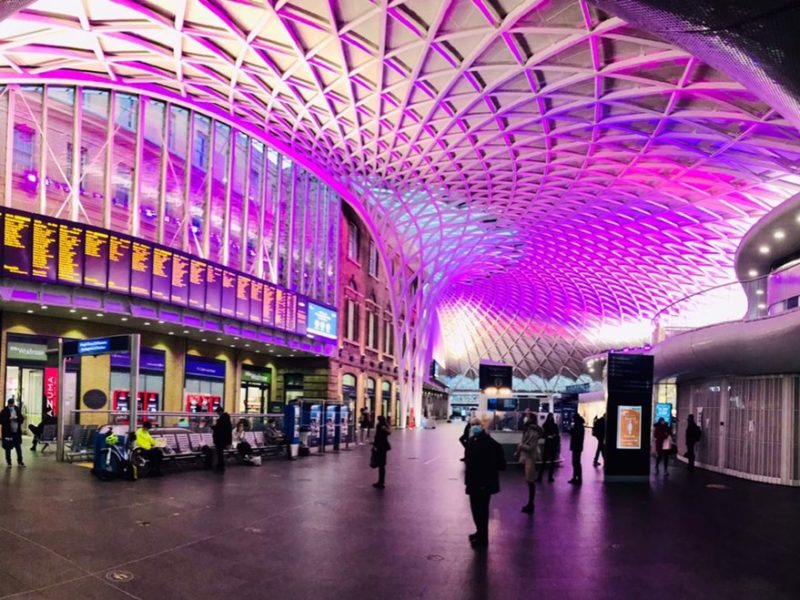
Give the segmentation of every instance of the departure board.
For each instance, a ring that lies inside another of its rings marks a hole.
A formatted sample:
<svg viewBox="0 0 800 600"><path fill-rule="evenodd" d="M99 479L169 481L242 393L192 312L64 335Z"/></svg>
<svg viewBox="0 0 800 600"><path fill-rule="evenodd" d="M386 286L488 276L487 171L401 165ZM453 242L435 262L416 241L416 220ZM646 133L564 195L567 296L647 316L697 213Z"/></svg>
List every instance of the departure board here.
<svg viewBox="0 0 800 600"><path fill-rule="evenodd" d="M222 276L222 271L221 267L214 265L208 265L206 272L206 290L205 311L215 314L220 314L221 310Z"/></svg>
<svg viewBox="0 0 800 600"><path fill-rule="evenodd" d="M222 269L221 314L224 316L235 317L236 296L237 292L236 286L237 282L236 274L226 269Z"/></svg>
<svg viewBox="0 0 800 600"><path fill-rule="evenodd" d="M130 292L134 295L146 298L150 298L152 270L152 261L153 247L145 243L138 241L133 241L131 255L131 273Z"/></svg>
<svg viewBox="0 0 800 600"><path fill-rule="evenodd" d="M59 241L58 278L59 282L79 285L83 283L83 254L84 230L82 226L75 224L65 224L63 223L59 225Z"/></svg>
<svg viewBox="0 0 800 600"><path fill-rule="evenodd" d="M32 243L31 274L33 278L38 280L55 281L57 277L58 246L57 242L58 236L58 224L38 218L34 218L32 226Z"/></svg>
<svg viewBox="0 0 800 600"><path fill-rule="evenodd" d="M173 252L172 261L172 274L171 297L171 303L187 307L189 299L189 261L188 257Z"/></svg>
<svg viewBox="0 0 800 600"><path fill-rule="evenodd" d="M31 252L31 224L32 220L30 216L7 212L4 219L3 254L3 276L22 277L30 277Z"/></svg>
<svg viewBox="0 0 800 600"><path fill-rule="evenodd" d="M264 283L260 281L253 279L250 285L250 321L254 323L261 324L262 322L263 300L263 295Z"/></svg>
<svg viewBox="0 0 800 600"><path fill-rule="evenodd" d="M109 242L110 235L108 233L91 229L86 229L85 233L84 250L84 285L105 290L108 286Z"/></svg>
<svg viewBox="0 0 800 600"><path fill-rule="evenodd" d="M191 259L189 269L189 306L198 310L206 310L206 284L207 264L201 260Z"/></svg>
<svg viewBox="0 0 800 600"><path fill-rule="evenodd" d="M250 288L251 278L245 275L239 274L237 278L236 307L236 318L243 320L249 320L250 316Z"/></svg>
<svg viewBox="0 0 800 600"><path fill-rule="evenodd" d="M0 208L1 253L2 277L30 278L36 281L84 286L88 288L141 297L209 313L217 314L268 327L276 327L289 332L304 334L307 327L308 299L251 276L173 250L163 246L90 226L10 209Z"/></svg>
<svg viewBox="0 0 800 600"><path fill-rule="evenodd" d="M172 269L172 253L168 250L160 248L155 248L153 254L152 281L151 295L154 300L169 302L170 298Z"/></svg>
<svg viewBox="0 0 800 600"><path fill-rule="evenodd" d="M263 291L262 320L262 324L265 326L271 327L275 325L275 296L276 288L270 285L265 285Z"/></svg>
<svg viewBox="0 0 800 600"><path fill-rule="evenodd" d="M114 292L126 294L130 294L131 262L131 240L127 238L117 236L112 234L109 241L108 268L108 290Z"/></svg>

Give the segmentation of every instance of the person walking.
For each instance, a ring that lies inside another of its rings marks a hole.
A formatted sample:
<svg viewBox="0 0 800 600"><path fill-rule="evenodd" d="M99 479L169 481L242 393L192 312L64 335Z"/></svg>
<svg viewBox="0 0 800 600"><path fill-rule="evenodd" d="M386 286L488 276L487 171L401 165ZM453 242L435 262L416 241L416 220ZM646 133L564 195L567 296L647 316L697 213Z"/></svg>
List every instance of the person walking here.
<svg viewBox="0 0 800 600"><path fill-rule="evenodd" d="M670 429L663 417L660 417L654 428L654 437L656 449L656 474L659 475L659 467L662 461L664 465L664 475L668 477L668 461L671 442L670 441L671 434Z"/></svg>
<svg viewBox="0 0 800 600"><path fill-rule="evenodd" d="M567 483L580 485L582 482L582 472L581 457L584 445L585 431L585 421L580 414L576 414L570 433L570 449L572 456L573 477Z"/></svg>
<svg viewBox="0 0 800 600"><path fill-rule="evenodd" d="M469 536L470 543L475 547L486 547L488 543L488 528L490 501L492 495L499 493L499 471L506 469L506 463L502 446L490 436L488 430L491 419L487 416L483 416L480 425L473 425L471 429L472 436L468 444L467 451L465 475L466 493L469 497L472 515L477 531Z"/></svg>
<svg viewBox="0 0 800 600"><path fill-rule="evenodd" d="M221 472L225 471L225 449L232 444L232 423L229 415L220 405L215 410L218 416L216 423L212 426L213 432L213 441L217 457L217 470Z"/></svg>
<svg viewBox="0 0 800 600"><path fill-rule="evenodd" d="M523 434L522 439L517 449L517 453L521 462L523 463L525 479L528 487L528 503L522 508L522 512L532 514L535 509L534 505L536 488L535 484L536 480L536 464L540 457L539 446L539 441L544 435L543 429L539 426L535 417L529 415L528 419L524 424Z"/></svg>
<svg viewBox="0 0 800 600"><path fill-rule="evenodd" d="M685 455L688 460L688 467L690 471L693 471L695 466L695 446L700 440L702 435L702 431L695 421L694 415L690 414L687 419L687 425L685 435L685 439L687 450Z"/></svg>
<svg viewBox="0 0 800 600"><path fill-rule="evenodd" d="M375 462L379 475L379 480L372 486L378 489L384 489L385 485L385 470L387 459L387 453L392 449L387 437L392 433L385 417L382 415L377 418L377 424L373 444L373 451L375 454Z"/></svg>
<svg viewBox="0 0 800 600"><path fill-rule="evenodd" d="M2 436L2 445L5 452L6 463L8 468L12 468L12 450L16 451L18 467L25 468L22 452L22 425L25 419L20 408L16 406L14 397L8 399L6 407L0 413L0 433Z"/></svg>
<svg viewBox="0 0 800 600"><path fill-rule="evenodd" d="M600 417L595 419L592 429L592 436L597 439L597 447L593 462L593 466L597 467L600 466L599 458L602 455L605 461L604 450L606 427L606 415L604 414Z"/></svg>
<svg viewBox="0 0 800 600"><path fill-rule="evenodd" d="M542 464L536 479L537 482L541 482L546 467L548 470L548 481L553 483L556 457L557 457L560 440L560 435L558 427L555 421L553 413L549 413L546 418L543 428L544 438L545 438Z"/></svg>

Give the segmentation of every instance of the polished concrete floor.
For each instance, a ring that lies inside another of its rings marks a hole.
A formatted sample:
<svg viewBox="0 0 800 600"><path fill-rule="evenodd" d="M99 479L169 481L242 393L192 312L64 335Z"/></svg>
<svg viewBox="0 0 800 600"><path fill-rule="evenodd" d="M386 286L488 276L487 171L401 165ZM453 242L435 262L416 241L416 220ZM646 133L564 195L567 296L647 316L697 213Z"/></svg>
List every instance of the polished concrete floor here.
<svg viewBox="0 0 800 600"><path fill-rule="evenodd" d="M463 486L457 423L432 430L394 433L385 491L373 490L367 447L291 462L274 459L257 468L230 467L224 475L192 469L171 473L161 479L105 483L94 480L85 468L53 462L52 456L26 456L29 468L0 470L0 598L95 599L380 599L665 598L797 598L800 579L800 490L774 487L673 467L670 479L654 478L647 484L603 484L585 452L585 484L577 489L565 483L570 475L561 468L555 483L540 485L535 516L520 513L525 491L521 473L515 468L503 475L501 492L492 502L490 548L474 552L465 537L473 530Z"/></svg>

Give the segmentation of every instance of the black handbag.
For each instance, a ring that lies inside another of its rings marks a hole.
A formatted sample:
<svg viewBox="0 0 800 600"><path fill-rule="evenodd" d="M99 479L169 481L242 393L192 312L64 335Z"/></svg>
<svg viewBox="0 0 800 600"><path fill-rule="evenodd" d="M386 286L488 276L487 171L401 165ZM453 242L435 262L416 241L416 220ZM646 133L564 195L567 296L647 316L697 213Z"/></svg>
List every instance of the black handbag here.
<svg viewBox="0 0 800 600"><path fill-rule="evenodd" d="M370 467L373 468L378 468L379 464L378 452L377 448L373 446L371 450L370 459Z"/></svg>

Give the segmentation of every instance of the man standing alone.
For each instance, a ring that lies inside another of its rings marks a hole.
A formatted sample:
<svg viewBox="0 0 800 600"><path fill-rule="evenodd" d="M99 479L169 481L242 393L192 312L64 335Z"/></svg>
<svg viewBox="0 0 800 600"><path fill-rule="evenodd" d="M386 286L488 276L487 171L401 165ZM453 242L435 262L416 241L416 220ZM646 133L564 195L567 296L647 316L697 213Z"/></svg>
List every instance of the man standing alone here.
<svg viewBox="0 0 800 600"><path fill-rule="evenodd" d="M212 426L213 432L213 440L217 456L217 471L224 471L225 467L225 456L224 458L225 449L232 444L232 425L230 417L228 413L224 412L223 408L220 406L215 409L218 416L216 423Z"/></svg>
<svg viewBox="0 0 800 600"><path fill-rule="evenodd" d="M606 422L606 416L605 414L595 420L592 430L592 434L597 440L597 447L593 462L593 465L596 467L600 465L599 459L602 453L604 459L604 449Z"/></svg>
<svg viewBox="0 0 800 600"><path fill-rule="evenodd" d="M694 415L690 414L687 419L687 424L685 436L685 440L687 448L686 455L685 455L688 460L688 467L690 471L693 471L695 466L695 445L701 440L701 428L695 423Z"/></svg>
<svg viewBox="0 0 800 600"><path fill-rule="evenodd" d="M22 440L22 425L24 421L24 417L20 409L16 407L14 398L8 398L7 405L0 413L0 428L2 436L2 445L5 452L7 467L11 468L12 464L11 450L15 449L19 468L25 467L23 459L21 446Z"/></svg>
<svg viewBox="0 0 800 600"><path fill-rule="evenodd" d="M576 414L574 422L570 432L570 448L572 455L572 460L573 474L572 479L567 482L571 484L582 484L582 474L581 457L584 443L585 431L585 422L583 418L580 414Z"/></svg>

